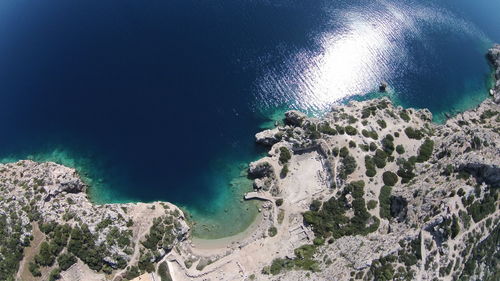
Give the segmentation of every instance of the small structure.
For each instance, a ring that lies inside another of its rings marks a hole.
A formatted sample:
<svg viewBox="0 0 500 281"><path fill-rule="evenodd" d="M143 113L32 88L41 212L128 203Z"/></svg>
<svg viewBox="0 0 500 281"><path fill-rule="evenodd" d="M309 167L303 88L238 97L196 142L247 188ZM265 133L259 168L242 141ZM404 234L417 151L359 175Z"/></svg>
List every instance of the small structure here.
<svg viewBox="0 0 500 281"><path fill-rule="evenodd" d="M387 82L383 81L380 85L379 87L379 91L382 92L386 92L386 90L388 86Z"/></svg>

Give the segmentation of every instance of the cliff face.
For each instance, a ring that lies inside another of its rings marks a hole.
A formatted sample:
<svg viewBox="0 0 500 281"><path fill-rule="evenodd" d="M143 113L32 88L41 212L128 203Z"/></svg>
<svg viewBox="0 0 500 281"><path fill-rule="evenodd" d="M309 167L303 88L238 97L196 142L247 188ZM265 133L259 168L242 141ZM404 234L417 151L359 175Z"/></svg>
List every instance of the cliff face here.
<svg viewBox="0 0 500 281"><path fill-rule="evenodd" d="M43 279L47 279L52 269L60 267L62 263L59 259L63 256L70 260L68 267L79 258L77 267L90 268L95 272L114 273L118 276L127 265L136 265L139 260L143 269L162 256L180 241L185 239L189 229L180 210L170 203L94 205L89 201L85 192L87 187L81 180L74 169L51 163L38 163L31 161L20 161L16 163L0 165L0 223L2 224L0 238L0 280L9 280L14 276L21 280L30 280L38 275ZM69 281L78 278L78 271L63 273ZM21 267L17 275L17 264L23 257L23 247L27 247Z"/></svg>

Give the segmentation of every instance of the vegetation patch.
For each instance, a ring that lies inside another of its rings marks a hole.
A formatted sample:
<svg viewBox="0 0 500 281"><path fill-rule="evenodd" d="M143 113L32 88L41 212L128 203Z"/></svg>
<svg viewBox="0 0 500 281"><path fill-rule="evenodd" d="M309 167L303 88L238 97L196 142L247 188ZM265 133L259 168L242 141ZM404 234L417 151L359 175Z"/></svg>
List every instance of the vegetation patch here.
<svg viewBox="0 0 500 281"><path fill-rule="evenodd" d="M358 132L357 129L349 125L345 127L345 132L349 135L354 136L352 135L357 135Z"/></svg>
<svg viewBox="0 0 500 281"><path fill-rule="evenodd" d="M424 137L424 133L421 130L415 129L411 127L406 127L404 131L408 138L413 139L420 140Z"/></svg>
<svg viewBox="0 0 500 281"><path fill-rule="evenodd" d="M432 155L432 154L434 147L434 140L433 142L430 138L426 138L426 139L422 145L420 146L417 157L417 162L422 163L428 161Z"/></svg>
<svg viewBox="0 0 500 281"><path fill-rule="evenodd" d="M400 118L404 120L405 122L409 122L411 119L407 112L405 111L407 110L402 110L399 114Z"/></svg>
<svg viewBox="0 0 500 281"><path fill-rule="evenodd" d="M368 156L365 156L365 163L366 173L365 171L366 176L371 177L375 176L376 174L376 167L374 162L372 158L372 157Z"/></svg>
<svg viewBox="0 0 500 281"><path fill-rule="evenodd" d="M389 186L385 185L381 188L379 196L379 207L380 205L379 211L380 217L383 218L390 219L391 217L390 207L391 203L391 196L392 188Z"/></svg>
<svg viewBox="0 0 500 281"><path fill-rule="evenodd" d="M288 162L291 158L291 153L289 149L283 146L278 150L280 150L279 161L283 164L288 163Z"/></svg>
<svg viewBox="0 0 500 281"><path fill-rule="evenodd" d="M370 215L367 210L363 196L364 181L356 181L350 183L344 190L338 199L333 197L323 203L320 208L313 208L303 214L305 224L311 225L316 236L324 238L332 237L337 239L343 236L360 234L365 235L378 229L379 222L378 218ZM346 211L349 210L348 203L346 197L350 192L353 196L352 207L354 211L354 216L350 218L346 215ZM319 209L316 211L313 209Z"/></svg>
<svg viewBox="0 0 500 281"><path fill-rule="evenodd" d="M390 171L387 171L382 174L384 184L388 186L393 186L397 183L398 179L398 176L394 173Z"/></svg>

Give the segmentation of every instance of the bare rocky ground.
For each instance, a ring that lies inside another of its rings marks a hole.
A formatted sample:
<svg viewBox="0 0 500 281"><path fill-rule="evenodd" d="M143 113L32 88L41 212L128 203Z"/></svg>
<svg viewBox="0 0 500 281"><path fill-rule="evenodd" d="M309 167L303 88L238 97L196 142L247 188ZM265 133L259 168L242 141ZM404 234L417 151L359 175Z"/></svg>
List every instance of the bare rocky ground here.
<svg viewBox="0 0 500 281"><path fill-rule="evenodd" d="M249 165L249 177L253 178L255 191L246 197L263 201L261 217L252 230L238 240L214 247L198 247L189 238L189 228L181 211L170 203L93 205L87 198L85 185L74 170L52 163L37 163L29 161L0 165L0 280L50 280L56 268L65 268L68 262L59 257L77 256L76 262L57 275L63 280L383 280L498 280L500 276L498 265L500 231L498 189L500 185L500 46L496 45L488 55L495 69L496 83L490 98L474 109L451 118L443 125L434 125L430 111L395 107L386 99L354 102L347 106L338 106L321 118L310 118L297 111L287 112L283 124L255 135L257 142L270 148L268 156Z"/></svg>

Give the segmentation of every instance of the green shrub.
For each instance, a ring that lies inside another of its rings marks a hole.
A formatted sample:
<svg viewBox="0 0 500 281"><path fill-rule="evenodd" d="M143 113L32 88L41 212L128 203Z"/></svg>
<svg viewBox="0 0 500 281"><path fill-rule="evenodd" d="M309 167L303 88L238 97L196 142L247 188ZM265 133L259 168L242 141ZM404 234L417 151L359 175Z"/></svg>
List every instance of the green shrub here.
<svg viewBox="0 0 500 281"><path fill-rule="evenodd" d="M375 164L373 160L369 155L365 156L365 160L366 176L371 177L375 176L376 175L376 171Z"/></svg>
<svg viewBox="0 0 500 281"><path fill-rule="evenodd" d="M358 180L360 181L353 181L348 184L346 188L346 191L351 192L354 199L355 198L362 198L364 194L364 190L365 182L362 180Z"/></svg>
<svg viewBox="0 0 500 281"><path fill-rule="evenodd" d="M362 189L364 185L364 181L351 182L345 190L347 192L352 192L354 199L351 206L354 210L354 216L349 219L345 214L348 209L346 201L346 192L342 193L339 199L332 197L323 203L318 211L308 211L303 214L305 224L311 225L316 236L324 238L331 236L336 239L347 235L355 235L359 234L364 235L374 231L378 228L379 222L376 217L371 216L366 209L365 202L361 195L365 192ZM373 223L369 224L370 220Z"/></svg>
<svg viewBox="0 0 500 281"><path fill-rule="evenodd" d="M412 139L421 140L424 136L423 132L417 129L415 129L411 127L406 127L404 131L408 138Z"/></svg>
<svg viewBox="0 0 500 281"><path fill-rule="evenodd" d="M342 166L339 173L340 178L345 179L347 178L347 176L353 173L357 167L356 161L355 158L349 155L348 155L341 160L342 164Z"/></svg>
<svg viewBox="0 0 500 281"><path fill-rule="evenodd" d="M54 269L50 272L48 280L50 281L54 281L60 279L61 275L60 277L61 270L58 268L56 268Z"/></svg>
<svg viewBox="0 0 500 281"><path fill-rule="evenodd" d="M374 156L372 157L373 161L378 168L384 168L386 165L387 154L383 151L379 149L377 149Z"/></svg>
<svg viewBox="0 0 500 281"><path fill-rule="evenodd" d="M348 155L349 155L349 151L347 147L345 147L345 146L341 148L339 153L340 157L344 158L345 157Z"/></svg>
<svg viewBox="0 0 500 281"><path fill-rule="evenodd" d="M494 116L499 113L497 111L493 111L488 109L489 110L484 111L480 116L481 119L488 119Z"/></svg>
<svg viewBox="0 0 500 281"><path fill-rule="evenodd" d="M458 235L460 231L460 227L458 221L458 217L457 219L456 215L453 215L453 221L451 227L451 238L453 239Z"/></svg>
<svg viewBox="0 0 500 281"><path fill-rule="evenodd" d="M399 115L401 118L402 119L406 122L408 122L412 119L410 117L405 110L404 110L400 112Z"/></svg>
<svg viewBox="0 0 500 281"><path fill-rule="evenodd" d="M61 254L57 259L58 264L60 268L64 271L71 267L71 266L77 262L77 260L75 256L69 253L63 253L65 254Z"/></svg>
<svg viewBox="0 0 500 281"><path fill-rule="evenodd" d="M103 245L97 246L95 242L96 238L91 233L86 224L83 224L81 227L77 226L74 227L71 232L71 237L68 244L68 251L78 257L92 269L98 271L102 269L104 255L106 254L106 250Z"/></svg>
<svg viewBox="0 0 500 281"><path fill-rule="evenodd" d="M431 156L433 151L434 145L434 141L428 138L426 138L426 139L419 149L417 158L417 162L421 163L425 162L430 159Z"/></svg>
<svg viewBox="0 0 500 281"><path fill-rule="evenodd" d="M467 208L468 213L472 216L472 218L476 223L480 221L489 215L495 212L496 206L496 202L498 199L498 193L493 190L489 193L485 194L482 200L477 200L468 207ZM472 195L468 197L474 197Z"/></svg>
<svg viewBox="0 0 500 281"><path fill-rule="evenodd" d="M346 132L345 131L344 127L337 125L335 125L335 128L338 133L338 134L342 135Z"/></svg>
<svg viewBox="0 0 500 281"><path fill-rule="evenodd" d="M388 155L392 155L393 152L395 148L394 147L393 139L394 140L393 136L389 134L384 137L384 138L381 143L382 143L382 147L384 151Z"/></svg>
<svg viewBox="0 0 500 281"><path fill-rule="evenodd" d="M403 145L397 145L396 148L397 153L400 154L400 155L405 153L405 150Z"/></svg>
<svg viewBox="0 0 500 281"><path fill-rule="evenodd" d="M337 135L337 131L333 128L331 128L329 124L325 122L326 123L321 123L318 127L318 131L324 134L331 135Z"/></svg>
<svg viewBox="0 0 500 281"><path fill-rule="evenodd" d="M284 200L281 198L277 199L275 202L276 206L278 206L278 207L282 205Z"/></svg>
<svg viewBox="0 0 500 281"><path fill-rule="evenodd" d="M409 160L402 159L398 164L399 164L399 168L397 172L397 176L401 177L401 183L407 183L416 176L413 172L413 171L415 167L416 158L414 157L410 157Z"/></svg>
<svg viewBox="0 0 500 281"><path fill-rule="evenodd" d="M349 125L345 127L345 131L347 134L352 136L357 134L358 133L356 128L353 127Z"/></svg>
<svg viewBox="0 0 500 281"><path fill-rule="evenodd" d="M356 143L355 142L351 140L350 142L349 140L349 147L352 148L356 148Z"/></svg>
<svg viewBox="0 0 500 281"><path fill-rule="evenodd" d="M284 164L280 173L280 177L283 178L285 178L287 175L289 171L288 164Z"/></svg>
<svg viewBox="0 0 500 281"><path fill-rule="evenodd" d="M370 151L372 151L372 152L377 150L377 146L375 142L371 142L369 146Z"/></svg>
<svg viewBox="0 0 500 281"><path fill-rule="evenodd" d="M319 246L324 245L325 241L325 239L317 237L315 239L314 237L313 243L314 245Z"/></svg>
<svg viewBox="0 0 500 281"><path fill-rule="evenodd" d="M40 269L39 265L33 262L29 262L28 267L29 270L31 274L35 277L40 277L42 275Z"/></svg>
<svg viewBox="0 0 500 281"><path fill-rule="evenodd" d="M287 148L283 146L281 147L280 148L280 152L279 159L280 163L284 164L289 162L288 161L291 159L291 154L288 148Z"/></svg>
<svg viewBox="0 0 500 281"><path fill-rule="evenodd" d="M277 232L277 228L273 226L269 228L268 231L269 236L272 237L276 236Z"/></svg>
<svg viewBox="0 0 500 281"><path fill-rule="evenodd" d="M370 200L369 202L368 200L367 206L368 210L372 210L372 209L376 208L377 204L377 201L375 200Z"/></svg>
<svg viewBox="0 0 500 281"><path fill-rule="evenodd" d="M41 243L41 244L39 252L35 257L35 262L41 266L50 266L54 263L55 259L55 258L51 251L49 244L45 241Z"/></svg>
<svg viewBox="0 0 500 281"><path fill-rule="evenodd" d="M362 133L363 136L368 138L369 137L375 140L378 140L378 135L376 131L369 131L365 129L364 130L363 128Z"/></svg>
<svg viewBox="0 0 500 281"><path fill-rule="evenodd" d="M380 191L379 198L379 207L380 205L379 213L381 218L391 219L390 206L391 203L390 200L392 190L393 189L389 186L384 185L381 189Z"/></svg>
<svg viewBox="0 0 500 281"><path fill-rule="evenodd" d="M367 118L371 115L375 115L376 111L377 111L377 107L375 106L367 106L369 107L364 107L362 110L362 117L363 119Z"/></svg>
<svg viewBox="0 0 500 281"><path fill-rule="evenodd" d="M363 144L359 144L359 146L361 149L362 150L366 152L369 151L369 145Z"/></svg>
<svg viewBox="0 0 500 281"><path fill-rule="evenodd" d="M339 148L338 147L334 147L332 150L332 155L336 157L339 155Z"/></svg>
<svg viewBox="0 0 500 281"><path fill-rule="evenodd" d="M380 118L378 121L377 119L377 124L383 129L387 127L387 125L385 121L386 120L381 120Z"/></svg>
<svg viewBox="0 0 500 281"><path fill-rule="evenodd" d="M385 185L389 186L393 186L397 183L398 179L398 176L394 173L389 171L385 171L387 172L384 172L382 176L383 176L383 181Z"/></svg>

